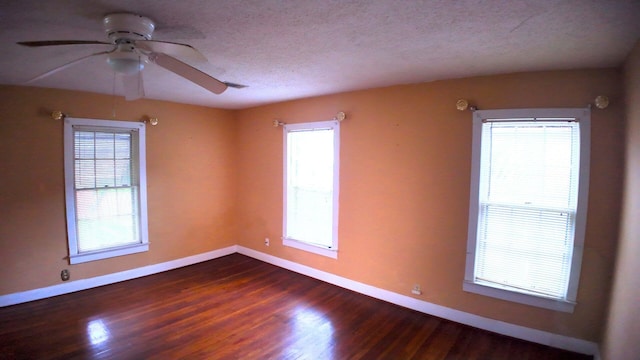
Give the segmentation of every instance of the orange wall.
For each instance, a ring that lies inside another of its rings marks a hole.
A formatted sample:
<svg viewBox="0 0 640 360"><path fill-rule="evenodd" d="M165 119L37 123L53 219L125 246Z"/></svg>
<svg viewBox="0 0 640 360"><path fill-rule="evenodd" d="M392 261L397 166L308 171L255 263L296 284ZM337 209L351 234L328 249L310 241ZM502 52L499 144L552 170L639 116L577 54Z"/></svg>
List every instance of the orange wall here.
<svg viewBox="0 0 640 360"><path fill-rule="evenodd" d="M624 191L623 212L615 280L615 285L613 289L608 321L603 344L603 360L636 359L640 353L640 275L640 262L638 258L640 251L640 78L640 40L627 60L625 71L625 89L627 124L626 173Z"/></svg>
<svg viewBox="0 0 640 360"><path fill-rule="evenodd" d="M69 268L72 280L93 277L194 255L235 244L234 222L235 168L235 126L233 112L166 102L145 100L127 102L109 96L58 90L0 86L0 255L2 267L0 274L0 294L8 294L53 285L60 283L60 270ZM158 116L160 121L159 126L149 126L147 130L148 215L150 252L70 266L67 261L67 247L63 176L63 124L48 117L52 110L61 110L75 117L112 119L114 105L119 119L139 120L146 116Z"/></svg>
<svg viewBox="0 0 640 360"><path fill-rule="evenodd" d="M424 292L419 299L471 313L520 325L593 341L600 339L617 240L623 164L623 114L621 76L617 69L517 74L442 81L361 91L300 100L238 111L238 244L295 262L398 293L409 295L413 284L420 284ZM613 102L609 109L592 111L592 147L591 180L587 231L578 301L574 314L556 312L462 292L467 232L471 146L471 113L455 111L456 99L466 98L483 109L538 107L584 107L599 94L608 95ZM347 119L341 124L341 152L339 238L339 257L335 260L282 246L282 129L271 126L274 119L289 123L325 120L332 118L337 111L346 111ZM272 238L270 248L263 245L264 237Z"/></svg>

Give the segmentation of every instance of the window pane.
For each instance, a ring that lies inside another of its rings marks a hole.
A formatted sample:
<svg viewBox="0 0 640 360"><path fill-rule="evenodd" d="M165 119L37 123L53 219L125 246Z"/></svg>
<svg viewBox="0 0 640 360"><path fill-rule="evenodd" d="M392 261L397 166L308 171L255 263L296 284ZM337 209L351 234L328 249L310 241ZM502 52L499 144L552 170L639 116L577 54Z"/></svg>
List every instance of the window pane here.
<svg viewBox="0 0 640 360"><path fill-rule="evenodd" d="M115 154L115 150L114 139L115 134L111 133L97 132L95 134L95 157L98 159L110 159L114 158Z"/></svg>
<svg viewBox="0 0 640 360"><path fill-rule="evenodd" d="M115 167L114 160L110 159L108 160L95 160L96 176L96 188L109 187L115 187Z"/></svg>
<svg viewBox="0 0 640 360"><path fill-rule="evenodd" d="M288 237L299 240L329 247L332 245L332 216L333 210L332 197L332 193L306 189L297 187L293 187L289 190L287 207L288 211Z"/></svg>
<svg viewBox="0 0 640 360"><path fill-rule="evenodd" d="M77 131L74 135L74 155L76 159L93 159L95 154L94 149L95 134L93 132Z"/></svg>
<svg viewBox="0 0 640 360"><path fill-rule="evenodd" d="M131 134L127 133L116 133L115 136L115 159L131 159Z"/></svg>
<svg viewBox="0 0 640 360"><path fill-rule="evenodd" d="M329 129L322 130L289 132L288 137L290 172L290 182L292 186L297 186L324 191L331 191L333 184L333 130Z"/></svg>
<svg viewBox="0 0 640 360"><path fill-rule="evenodd" d="M577 186L577 173L572 172L572 168L579 161L578 152L573 152L573 144L576 140L578 132L576 123L549 123L545 124L529 123L491 123L485 126L485 141L491 146L488 158L482 160L490 165L485 196L489 201L516 204L527 204L546 207L567 208L575 207L575 197L571 196L573 186Z"/></svg>
<svg viewBox="0 0 640 360"><path fill-rule="evenodd" d="M139 243L137 212L137 189L131 188L107 188L109 189L86 190L76 192L78 235L78 251L83 252L130 244Z"/></svg>
<svg viewBox="0 0 640 360"><path fill-rule="evenodd" d="M120 186L129 186L133 184L131 171L132 163L132 133L83 132L79 131L75 133L75 173L76 188L97 188Z"/></svg>
<svg viewBox="0 0 640 360"><path fill-rule="evenodd" d="M131 175L131 161L128 159L124 160L115 160L115 186L132 186Z"/></svg>
<svg viewBox="0 0 640 360"><path fill-rule="evenodd" d="M96 186L95 177L95 160L75 160L75 186L77 189L86 188L93 188Z"/></svg>
<svg viewBox="0 0 640 360"><path fill-rule="evenodd" d="M97 219L98 217L98 204L97 191L92 189L88 190L76 191L76 216L78 220Z"/></svg>

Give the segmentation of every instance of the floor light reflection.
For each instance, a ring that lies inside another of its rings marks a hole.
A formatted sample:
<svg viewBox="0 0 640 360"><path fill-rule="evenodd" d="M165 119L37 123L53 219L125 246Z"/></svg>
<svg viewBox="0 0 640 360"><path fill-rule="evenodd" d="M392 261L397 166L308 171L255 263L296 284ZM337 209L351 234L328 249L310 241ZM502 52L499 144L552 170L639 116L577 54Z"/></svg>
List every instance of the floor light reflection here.
<svg viewBox="0 0 640 360"><path fill-rule="evenodd" d="M107 327L102 320L91 320L87 326L87 330L88 338L92 345L98 345L103 343L107 341L110 335Z"/></svg>
<svg viewBox="0 0 640 360"><path fill-rule="evenodd" d="M330 318L319 312L311 308L296 308L292 317L292 329L293 341L286 351L286 357L294 357L302 359L333 359L334 335L334 329Z"/></svg>

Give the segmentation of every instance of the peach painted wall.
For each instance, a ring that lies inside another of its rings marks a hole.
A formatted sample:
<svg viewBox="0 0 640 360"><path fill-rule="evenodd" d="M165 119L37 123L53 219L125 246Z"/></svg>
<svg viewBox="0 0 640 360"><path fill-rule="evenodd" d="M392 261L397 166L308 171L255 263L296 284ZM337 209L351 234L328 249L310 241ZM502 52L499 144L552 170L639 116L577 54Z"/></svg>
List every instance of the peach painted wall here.
<svg viewBox="0 0 640 360"><path fill-rule="evenodd" d="M640 251L640 40L627 60L625 71L625 89L627 124L626 171L624 191L623 211L615 278L615 284L613 288L608 321L603 343L603 360L632 359L637 359L640 353L640 262L638 258Z"/></svg>
<svg viewBox="0 0 640 360"><path fill-rule="evenodd" d="M0 295L60 284L60 270L70 268L72 281L164 262L221 248L235 244L234 222L235 170L235 125L233 113L229 111L157 101L143 100L128 102L108 96L59 90L0 86L0 264ZM75 117L112 119L114 106L119 120L138 120L150 115L160 118L160 125L147 127L148 212L150 252L70 266L66 260L67 248L64 190L62 122L53 120L48 116L52 110L61 110Z"/></svg>
<svg viewBox="0 0 640 360"><path fill-rule="evenodd" d="M622 177L624 128L621 77L617 69L531 73L471 78L367 90L293 101L238 111L238 244L350 279L409 296L413 284L420 284L425 293L417 298L448 307L515 324L592 341L600 340L611 279L618 231ZM591 183L586 241L577 306L573 314L558 312L507 302L462 291L467 233L471 147L471 113L455 111L455 100L464 98L484 109L540 107L584 107L599 94L607 94L613 102L609 109L592 111L592 144ZM345 111L348 117L341 125L341 160L339 235L339 256L336 260L282 246L282 129L271 126L274 119L289 123L325 120L332 118L337 111ZM270 248L263 245L264 237L272 238Z"/></svg>

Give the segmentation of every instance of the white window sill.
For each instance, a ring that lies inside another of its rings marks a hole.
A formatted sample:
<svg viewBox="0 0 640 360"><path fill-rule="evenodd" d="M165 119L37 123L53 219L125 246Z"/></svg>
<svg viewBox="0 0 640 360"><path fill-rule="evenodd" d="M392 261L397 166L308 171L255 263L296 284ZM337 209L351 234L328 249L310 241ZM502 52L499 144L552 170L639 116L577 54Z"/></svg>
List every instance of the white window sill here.
<svg viewBox="0 0 640 360"><path fill-rule="evenodd" d="M576 303L568 301L521 293L471 282L469 281L463 281L463 288L464 291L505 300L557 311L573 313Z"/></svg>
<svg viewBox="0 0 640 360"><path fill-rule="evenodd" d="M76 264L109 258L137 253L144 252L148 251L149 247L148 243L143 244L138 244L108 249L76 254L70 256L70 264Z"/></svg>
<svg viewBox="0 0 640 360"><path fill-rule="evenodd" d="M318 246L311 244L291 239L284 238L283 243L284 245L309 252L328 257L335 259L337 259L337 249L329 249L325 247Z"/></svg>

